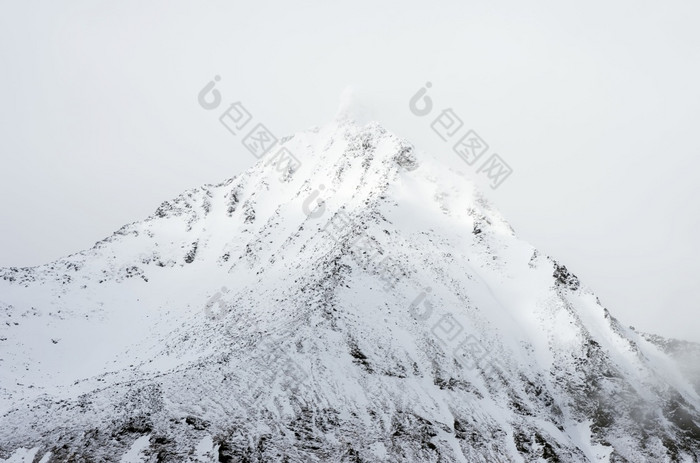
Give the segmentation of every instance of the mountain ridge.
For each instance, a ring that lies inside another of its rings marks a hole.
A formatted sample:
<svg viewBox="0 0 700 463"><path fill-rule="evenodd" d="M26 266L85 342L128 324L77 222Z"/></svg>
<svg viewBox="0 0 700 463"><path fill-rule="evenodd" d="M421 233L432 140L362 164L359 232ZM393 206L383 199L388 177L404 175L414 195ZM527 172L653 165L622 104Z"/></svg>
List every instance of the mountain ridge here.
<svg viewBox="0 0 700 463"><path fill-rule="evenodd" d="M697 461L700 456L700 401L697 389L659 344L665 343L622 326L567 268L518 239L508 222L477 193L470 181L374 123L359 127L347 119L283 139L278 148L293 151L302 162L298 169L266 157L236 178L190 190L160 205L150 217L127 225L91 248L46 265L22 269L0 269L0 298L3 302L0 458L41 458L50 461ZM679 353L695 352L689 343Z"/></svg>

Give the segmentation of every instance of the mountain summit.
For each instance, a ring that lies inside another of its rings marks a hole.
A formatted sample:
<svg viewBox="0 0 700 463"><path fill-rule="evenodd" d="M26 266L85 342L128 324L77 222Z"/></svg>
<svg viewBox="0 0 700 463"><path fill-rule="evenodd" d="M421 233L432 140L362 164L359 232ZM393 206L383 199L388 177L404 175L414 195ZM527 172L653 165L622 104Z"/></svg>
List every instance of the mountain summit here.
<svg viewBox="0 0 700 463"><path fill-rule="evenodd" d="M0 269L0 449L3 461L396 462L697 462L700 457L699 346L639 333L623 326L567 268L517 238L511 227L474 189L469 179L416 152L411 144L373 123L361 126L341 117L334 123L283 139L278 147L243 174L219 184L194 189L160 205L151 217L125 226L89 249L40 267ZM293 153L301 164L289 162L284 153Z"/></svg>

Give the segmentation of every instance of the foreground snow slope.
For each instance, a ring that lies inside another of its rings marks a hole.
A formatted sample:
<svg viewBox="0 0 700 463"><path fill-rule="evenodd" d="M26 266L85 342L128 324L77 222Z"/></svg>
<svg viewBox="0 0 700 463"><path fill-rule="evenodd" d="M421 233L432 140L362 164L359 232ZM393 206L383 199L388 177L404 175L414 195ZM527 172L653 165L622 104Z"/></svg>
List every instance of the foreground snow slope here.
<svg viewBox="0 0 700 463"><path fill-rule="evenodd" d="M372 124L361 127L345 121L292 136L281 143L303 162L296 171L275 163L271 153L246 173L217 185L206 185L163 203L151 217L126 226L88 250L37 268L0 269L0 457L12 461L447 461L464 462L523 461L697 461L700 456L700 405L696 345L673 343L623 327L567 269L518 239L507 222L474 191L469 181L427 156L418 157L409 143Z"/></svg>

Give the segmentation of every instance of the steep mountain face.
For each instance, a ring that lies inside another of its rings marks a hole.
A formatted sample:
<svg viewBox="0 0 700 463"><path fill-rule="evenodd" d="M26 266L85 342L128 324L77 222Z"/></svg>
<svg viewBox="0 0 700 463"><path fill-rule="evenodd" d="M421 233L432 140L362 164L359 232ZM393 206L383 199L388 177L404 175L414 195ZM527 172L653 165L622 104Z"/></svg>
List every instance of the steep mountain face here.
<svg viewBox="0 0 700 463"><path fill-rule="evenodd" d="M344 120L285 139L279 144L302 163L295 167L274 150L246 173L217 185L206 185L163 203L150 218L126 226L88 250L40 267L0 269L0 460L15 461L400 462L632 462L697 461L700 457L700 390L697 382L698 346L641 334L620 324L566 268L517 238L508 223L475 192L469 181L432 158L417 155L410 144L373 123L360 127Z"/></svg>

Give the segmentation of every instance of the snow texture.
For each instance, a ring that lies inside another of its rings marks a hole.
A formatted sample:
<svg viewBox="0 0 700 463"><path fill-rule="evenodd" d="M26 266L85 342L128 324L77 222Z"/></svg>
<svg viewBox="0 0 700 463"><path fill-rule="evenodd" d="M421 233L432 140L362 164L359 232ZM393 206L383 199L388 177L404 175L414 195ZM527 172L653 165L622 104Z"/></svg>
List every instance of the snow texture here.
<svg viewBox="0 0 700 463"><path fill-rule="evenodd" d="M343 118L279 142L302 162L297 169L273 151L245 173L216 185L204 185L162 203L150 217L127 225L89 249L36 268L0 268L0 462L106 461L293 462L697 462L700 455L700 346L639 333L619 323L584 284L564 266L517 238L509 224L474 189L471 181L374 123L357 125L344 109Z"/></svg>

